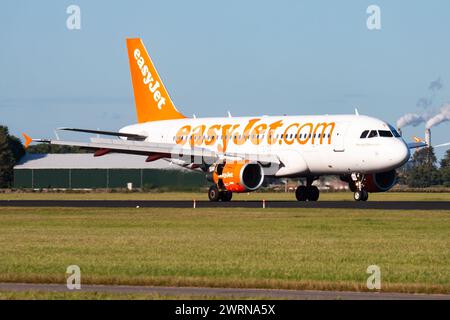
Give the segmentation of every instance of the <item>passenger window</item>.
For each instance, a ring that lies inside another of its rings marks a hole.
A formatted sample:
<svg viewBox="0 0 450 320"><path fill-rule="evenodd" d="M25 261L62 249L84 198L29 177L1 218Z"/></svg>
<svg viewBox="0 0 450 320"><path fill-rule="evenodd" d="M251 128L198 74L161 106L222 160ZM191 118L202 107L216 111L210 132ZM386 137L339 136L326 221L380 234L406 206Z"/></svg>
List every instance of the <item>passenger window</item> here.
<svg viewBox="0 0 450 320"><path fill-rule="evenodd" d="M380 137L393 137L393 135L391 131L385 130L379 130L378 132Z"/></svg>
<svg viewBox="0 0 450 320"><path fill-rule="evenodd" d="M368 138L370 138L377 137L378 135L378 134L376 130L372 130L372 132L371 130L368 136Z"/></svg>
<svg viewBox="0 0 450 320"><path fill-rule="evenodd" d="M363 131L360 137L361 138L366 138L369 132L369 130L364 130L366 131Z"/></svg>

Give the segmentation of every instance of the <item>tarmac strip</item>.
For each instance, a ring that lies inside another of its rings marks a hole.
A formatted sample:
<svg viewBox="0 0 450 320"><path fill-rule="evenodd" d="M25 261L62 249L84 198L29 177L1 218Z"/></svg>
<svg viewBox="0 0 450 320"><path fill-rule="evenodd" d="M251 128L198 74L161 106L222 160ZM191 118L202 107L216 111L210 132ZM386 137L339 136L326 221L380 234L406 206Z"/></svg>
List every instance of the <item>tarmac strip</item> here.
<svg viewBox="0 0 450 320"><path fill-rule="evenodd" d="M230 288L183 287L165 287L143 286L109 285L81 285L81 290L69 290L66 285L58 284L11 283L0 283L0 291L26 292L29 291L52 292L91 292L121 294L156 294L164 296L196 296L203 298L208 296L226 298L255 298L278 299L307 300L334 300L338 299L347 300L450 300L450 295L444 294L415 294L384 292L364 292L330 291L294 290L258 289Z"/></svg>
<svg viewBox="0 0 450 320"><path fill-rule="evenodd" d="M446 210L450 211L450 201L370 201L366 202L344 201L324 201L310 202L288 201L241 201L219 202L202 201L170 200L161 201L157 200L0 200L0 207L79 207L114 208L118 207L123 208L194 208L234 208L315 208L344 209L366 209L389 210Z"/></svg>

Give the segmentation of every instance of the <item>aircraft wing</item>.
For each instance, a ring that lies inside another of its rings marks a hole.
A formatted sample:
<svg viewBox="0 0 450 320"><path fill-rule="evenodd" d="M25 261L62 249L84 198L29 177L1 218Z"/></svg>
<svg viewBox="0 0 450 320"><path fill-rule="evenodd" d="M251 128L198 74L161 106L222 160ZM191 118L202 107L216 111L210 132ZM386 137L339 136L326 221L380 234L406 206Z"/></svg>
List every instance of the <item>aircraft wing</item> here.
<svg viewBox="0 0 450 320"><path fill-rule="evenodd" d="M265 164L270 163L280 164L280 161L276 155L266 154L221 153L216 152L200 147L193 147L189 146L185 147L167 143L158 143L134 140L94 138L91 138L89 142L68 141L60 140L38 139L32 139L23 133L26 142L25 144L26 148L32 142L36 142L47 143L55 145L61 145L74 146L87 149L95 150L94 156L101 156L110 153L119 153L143 155L148 156L147 161L152 161L163 158L169 158L181 160L189 163L200 164L204 163L211 164L222 161L226 159L238 159L261 162Z"/></svg>
<svg viewBox="0 0 450 320"><path fill-rule="evenodd" d="M446 142L448 143L438 144L440 145L435 145L434 148L442 147L446 146L450 146L450 142Z"/></svg>
<svg viewBox="0 0 450 320"><path fill-rule="evenodd" d="M169 157L172 156L189 157L193 156L213 158L217 157L216 154L206 149L196 147L192 148L184 148L173 144L159 143L154 143L142 141L115 139L91 138L89 142L68 141L60 140L34 139L31 141L36 142L48 143L55 145L63 145L80 147L82 148L96 150L101 150L105 151L103 154L110 152L146 155L155 154L163 154Z"/></svg>
<svg viewBox="0 0 450 320"><path fill-rule="evenodd" d="M425 143L426 142L420 141L418 142L411 142L407 143L408 148L411 149L425 147L429 146Z"/></svg>
<svg viewBox="0 0 450 320"><path fill-rule="evenodd" d="M428 147L427 143L422 140L419 138L415 138L415 142L413 142L407 143L408 147L411 149L415 148ZM446 142L448 143L445 143L433 146L433 148L436 148L448 146L450 145L450 142Z"/></svg>
<svg viewBox="0 0 450 320"><path fill-rule="evenodd" d="M144 135L143 135L115 132L109 131L93 130L89 129L69 128L63 127L56 130L59 130L70 131L86 133L90 133L102 135L107 135L121 137L125 137L131 140L143 141L148 137Z"/></svg>

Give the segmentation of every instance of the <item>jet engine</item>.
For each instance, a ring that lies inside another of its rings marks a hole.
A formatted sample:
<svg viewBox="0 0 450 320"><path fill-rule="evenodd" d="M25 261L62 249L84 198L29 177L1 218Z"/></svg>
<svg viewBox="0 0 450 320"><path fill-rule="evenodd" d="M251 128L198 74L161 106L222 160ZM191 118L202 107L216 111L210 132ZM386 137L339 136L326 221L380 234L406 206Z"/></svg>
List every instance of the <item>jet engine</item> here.
<svg viewBox="0 0 450 320"><path fill-rule="evenodd" d="M262 185L264 178L263 168L257 163L253 163L246 161L242 161L238 162L230 162L217 165L213 173L213 180L220 189L225 189L232 192L247 192L256 190Z"/></svg>
<svg viewBox="0 0 450 320"><path fill-rule="evenodd" d="M396 184L397 180L396 170L393 170L379 173L367 174L364 176L363 185L365 190L369 192L384 192L390 189ZM341 180L349 183L349 187L352 192L356 192L356 186L354 181L352 180L350 175L344 175L346 176L341 176Z"/></svg>

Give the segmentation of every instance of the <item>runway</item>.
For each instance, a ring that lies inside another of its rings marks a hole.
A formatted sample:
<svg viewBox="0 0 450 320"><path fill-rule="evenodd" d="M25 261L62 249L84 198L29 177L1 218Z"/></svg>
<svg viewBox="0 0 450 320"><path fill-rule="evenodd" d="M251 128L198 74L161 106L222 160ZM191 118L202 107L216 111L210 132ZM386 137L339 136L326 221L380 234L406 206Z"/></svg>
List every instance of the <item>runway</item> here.
<svg viewBox="0 0 450 320"><path fill-rule="evenodd" d="M316 208L353 209L402 210L446 210L450 211L450 201L369 201L365 202L347 201L324 201L310 202L288 201L237 201L223 202L195 201L195 208L296 208ZM194 201L189 201L181 200L177 201L167 200L163 201L153 200L0 200L0 207L71 207L120 208L194 208Z"/></svg>
<svg viewBox="0 0 450 320"><path fill-rule="evenodd" d="M71 290L67 289L66 285L58 284L6 283L0 283L0 291L12 291L19 292L30 291L53 292L94 292L120 294L155 294L165 296L195 296L203 298L207 297L234 298L254 298L303 300L307 299L334 300L338 299L351 300L450 300L450 295L438 294L415 294L384 292L360 292L338 291L291 290L263 289L229 288L184 287L165 287L143 286L109 285L81 285L81 290Z"/></svg>

